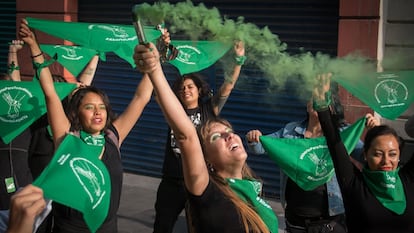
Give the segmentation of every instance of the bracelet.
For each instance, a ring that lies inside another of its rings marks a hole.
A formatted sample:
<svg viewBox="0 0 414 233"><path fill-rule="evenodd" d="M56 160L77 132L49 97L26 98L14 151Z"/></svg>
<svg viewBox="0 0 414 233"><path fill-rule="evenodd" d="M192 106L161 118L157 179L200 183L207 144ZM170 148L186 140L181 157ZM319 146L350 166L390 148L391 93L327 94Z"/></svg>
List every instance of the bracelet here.
<svg viewBox="0 0 414 233"><path fill-rule="evenodd" d="M43 51L42 51L38 54L30 57L32 58L32 59L40 56L43 55Z"/></svg>
<svg viewBox="0 0 414 233"><path fill-rule="evenodd" d="M235 58L237 66L238 65L244 65L245 61L246 61L247 57L243 55L244 56L236 56Z"/></svg>

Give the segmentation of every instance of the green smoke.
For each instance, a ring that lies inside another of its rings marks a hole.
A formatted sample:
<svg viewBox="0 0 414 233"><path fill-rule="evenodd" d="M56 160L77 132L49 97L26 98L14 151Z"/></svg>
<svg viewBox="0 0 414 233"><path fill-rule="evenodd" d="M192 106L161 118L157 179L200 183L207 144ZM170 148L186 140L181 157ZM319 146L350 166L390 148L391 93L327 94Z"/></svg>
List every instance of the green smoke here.
<svg viewBox="0 0 414 233"><path fill-rule="evenodd" d="M190 1L173 4L162 2L151 5L146 3L137 5L132 10L142 18L144 18L150 23L154 25L162 23L166 23L167 27L172 34L172 39L174 39L174 33L178 32L184 34L192 40L215 40L225 42L231 42L237 40L241 40L245 42L247 60L247 64L257 67L269 81L273 85L277 87L282 87L291 77L300 78L303 86L297 88L306 91L310 91L313 86L314 77L318 74L329 72L333 73L335 78L361 78L363 74L375 71L375 66L372 61L357 54L351 55L342 59L332 58L325 54L319 53L314 55L309 52L305 52L295 55L291 55L286 52L287 45L279 40L278 36L272 33L267 27L259 28L255 25L251 23L245 22L243 17L239 17L235 20L222 17L216 8L207 9L203 3L196 6ZM222 62L225 73L229 71L229 67L225 64L233 64L224 60Z"/></svg>

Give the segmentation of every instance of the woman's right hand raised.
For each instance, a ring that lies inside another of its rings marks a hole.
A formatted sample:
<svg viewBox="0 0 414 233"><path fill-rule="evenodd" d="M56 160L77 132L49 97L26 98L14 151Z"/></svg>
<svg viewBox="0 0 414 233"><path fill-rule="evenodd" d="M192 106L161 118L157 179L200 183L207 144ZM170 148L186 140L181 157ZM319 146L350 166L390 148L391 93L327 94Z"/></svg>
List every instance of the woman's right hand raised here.
<svg viewBox="0 0 414 233"><path fill-rule="evenodd" d="M157 68L161 68L160 61L160 56L158 51L156 47L153 43L150 43L146 44L139 44L135 47L134 52L133 58L137 69L143 73L150 73L154 72Z"/></svg>

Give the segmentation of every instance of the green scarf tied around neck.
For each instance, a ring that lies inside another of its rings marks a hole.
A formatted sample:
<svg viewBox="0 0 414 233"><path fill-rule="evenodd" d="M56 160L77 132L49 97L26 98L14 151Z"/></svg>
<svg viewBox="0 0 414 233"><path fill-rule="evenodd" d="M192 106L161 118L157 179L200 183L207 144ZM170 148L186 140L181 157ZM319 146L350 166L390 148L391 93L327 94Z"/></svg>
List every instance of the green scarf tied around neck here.
<svg viewBox="0 0 414 233"><path fill-rule="evenodd" d="M398 174L400 167L392 171L373 171L363 167L363 176L366 183L369 189L383 206L388 209L399 215L403 214L406 208L406 199L404 189L402 183Z"/></svg>
<svg viewBox="0 0 414 233"><path fill-rule="evenodd" d="M268 228L270 232L274 233L278 233L278 220L274 212L269 204L258 195L261 193L261 183L255 180L241 179L235 179L229 178L231 179L226 179L231 189L243 200L253 206L253 207L256 212L261 218Z"/></svg>
<svg viewBox="0 0 414 233"><path fill-rule="evenodd" d="M99 135L95 135L95 136L88 133L82 130L80 132L80 137L86 144L96 146L104 146L105 142L105 138L103 133L102 133Z"/></svg>

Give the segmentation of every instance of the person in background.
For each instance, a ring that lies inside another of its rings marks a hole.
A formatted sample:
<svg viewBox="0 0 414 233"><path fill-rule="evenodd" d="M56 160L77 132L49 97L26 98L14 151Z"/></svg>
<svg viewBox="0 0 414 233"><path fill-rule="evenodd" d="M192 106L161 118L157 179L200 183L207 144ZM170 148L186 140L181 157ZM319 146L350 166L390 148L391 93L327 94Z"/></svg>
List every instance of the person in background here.
<svg viewBox="0 0 414 233"><path fill-rule="evenodd" d="M29 129L28 128L6 145L0 138L0 177L1 181L0 186L0 211L4 214L9 208L11 196L21 187L23 187L31 183L33 179L31 173L28 163L28 150L30 142L31 133ZM17 52L23 47L23 41L19 40L13 40L9 45L8 68L8 73L1 76L1 80L17 81L21 81L19 64L17 57Z"/></svg>
<svg viewBox="0 0 414 233"><path fill-rule="evenodd" d="M241 67L245 59L245 51L243 42L239 41L234 44L234 55L239 62L235 61L233 72L230 77L226 78L217 93L211 97L210 89L202 76L198 73L192 73L181 76L179 76L173 84L173 91L180 101L184 108L188 118L193 122L194 127L198 127L209 119L218 115L226 102L234 87L241 71ZM154 224L154 233L171 233L179 215L185 207L187 199L184 184L181 160L181 153L176 141L173 130L169 127L165 150L162 174L162 179L158 187L155 208L156 214Z"/></svg>
<svg viewBox="0 0 414 233"><path fill-rule="evenodd" d="M342 196L335 176L325 184L320 186L313 190L308 191L301 188L291 179L281 172L281 201L285 211L286 231L290 233L308 232L310 228L318 228L319 230L327 226L327 223L333 222L337 223L332 228L331 232L346 232L344 209L343 205ZM299 139L320 137L324 136L320 124L317 113L312 106L312 100L307 102L307 118L302 121L288 123L282 128L268 136L279 138L295 138ZM256 154L263 154L265 151L258 138L262 136L262 132L258 130L251 130L246 135L246 139L250 150ZM341 130L345 129L349 125L344 123L343 116L343 110L338 98L332 98L334 104L329 107L334 110L335 125ZM352 154L356 159L351 158L356 166L361 169L361 159L363 143L359 141ZM368 122L367 125L372 126L379 124L379 120L371 114L367 114L366 117Z"/></svg>
<svg viewBox="0 0 414 233"><path fill-rule="evenodd" d="M346 219L349 232L380 233L396 232L403 233L414 232L414 158L412 157L403 167L399 167L399 161L403 142L394 129L386 125L375 126L368 130L364 139L364 155L365 163L362 171L354 168L339 134L339 130L335 127L329 106L330 84L331 73L317 76L318 84L313 91L313 105L318 114L321 125L333 162L345 205Z"/></svg>
<svg viewBox="0 0 414 233"><path fill-rule="evenodd" d="M410 117L409 117L405 124L405 131L407 135L413 138L414 138L414 114Z"/></svg>
<svg viewBox="0 0 414 233"><path fill-rule="evenodd" d="M189 202L191 221L189 225L194 227L195 232L201 233L206 232L238 233L257 232L278 232L277 219L272 209L264 200L260 198L261 186L246 163L247 155L240 137L234 133L230 124L225 120L217 118L212 118L206 121L199 130L199 135L183 106L170 87L165 77L159 61L159 54L154 45L151 43L147 45L136 45L134 56L135 63L140 71L149 75L158 98L158 102L170 127L173 131L181 154L184 183Z"/></svg>
<svg viewBox="0 0 414 233"><path fill-rule="evenodd" d="M17 192L11 197L10 214L9 220L7 228L6 233L32 233L35 220L36 216L37 216L43 211L46 206L46 202L43 196L43 190L30 184L29 184Z"/></svg>
<svg viewBox="0 0 414 233"><path fill-rule="evenodd" d="M64 110L62 103L55 90L52 76L48 67L40 67L46 61L33 33L30 29L25 19L22 19L20 26L19 34L22 40L29 46L34 64L40 64L37 68L40 73L39 80L46 99L48 117L53 137L55 148L57 148L67 134L71 132L76 135L85 135L90 136L99 141L104 141L102 154L99 157L107 168L110 176L111 184L111 190L110 203L107 217L104 222L97 231L101 233L106 232L110 233L117 232L117 211L119 207L122 186L123 172L121 158L119 149L122 143L136 123L147 103L149 102L153 88L147 75L143 76L141 81L137 87L134 96L125 111L115 118L110 105L107 95L101 90L90 86L79 89L72 95L68 105L67 116ZM81 213L69 207L61 205L55 205L53 211L54 223L53 232L71 232L76 233L89 231Z"/></svg>

